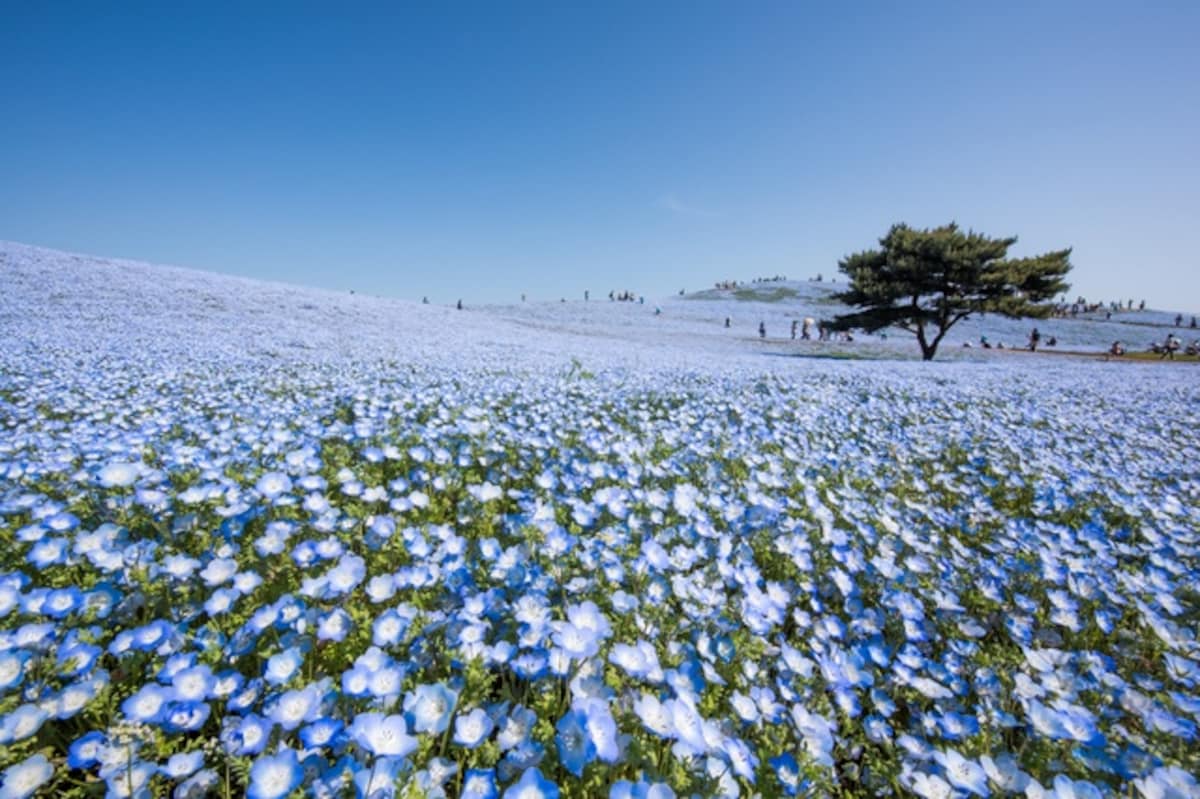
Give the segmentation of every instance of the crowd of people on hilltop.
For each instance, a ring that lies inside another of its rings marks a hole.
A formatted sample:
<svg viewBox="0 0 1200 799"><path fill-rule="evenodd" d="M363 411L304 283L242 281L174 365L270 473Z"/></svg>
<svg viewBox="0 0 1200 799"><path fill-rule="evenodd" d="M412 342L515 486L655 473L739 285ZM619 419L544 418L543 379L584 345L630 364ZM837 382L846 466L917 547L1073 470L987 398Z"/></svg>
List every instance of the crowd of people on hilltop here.
<svg viewBox="0 0 1200 799"><path fill-rule="evenodd" d="M1072 303L1061 302L1054 306L1054 315L1062 318L1069 317L1073 318L1082 313L1089 314L1105 312L1107 318L1111 318L1112 313L1128 312L1134 310L1134 302L1131 298L1126 301L1090 302L1081 295ZM1144 311L1146 303L1144 299L1138 303L1137 310Z"/></svg>
<svg viewBox="0 0 1200 799"><path fill-rule="evenodd" d="M754 284L758 284L780 282L786 281L787 277L783 275L778 275L771 277L758 277L754 278L749 281L727 280L716 281L714 284L714 289L719 290L732 290L744 286L748 283Z"/></svg>

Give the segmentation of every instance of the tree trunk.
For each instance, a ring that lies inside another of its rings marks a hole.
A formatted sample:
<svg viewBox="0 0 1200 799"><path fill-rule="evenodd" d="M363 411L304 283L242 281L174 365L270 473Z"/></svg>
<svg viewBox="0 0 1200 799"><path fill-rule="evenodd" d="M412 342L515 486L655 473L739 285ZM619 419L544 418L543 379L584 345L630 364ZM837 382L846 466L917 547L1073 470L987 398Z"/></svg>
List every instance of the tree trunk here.
<svg viewBox="0 0 1200 799"><path fill-rule="evenodd" d="M928 342L925 333L925 329L923 321L918 321L916 328L917 338L922 351L923 360L928 361L932 360L936 352L940 337L936 338L932 343Z"/></svg>

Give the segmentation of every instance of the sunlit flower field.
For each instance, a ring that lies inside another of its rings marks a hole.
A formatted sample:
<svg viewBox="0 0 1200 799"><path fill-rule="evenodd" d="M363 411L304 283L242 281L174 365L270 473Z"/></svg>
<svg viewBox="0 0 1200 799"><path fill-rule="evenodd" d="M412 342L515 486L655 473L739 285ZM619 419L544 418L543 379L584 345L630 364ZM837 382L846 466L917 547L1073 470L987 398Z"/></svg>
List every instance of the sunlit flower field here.
<svg viewBox="0 0 1200 799"><path fill-rule="evenodd" d="M667 335L631 354L621 341L538 329L495 319L440 343L397 316L389 334L346 313L346 350L289 348L304 332L285 309L269 308L245 358L205 347L238 335L147 304L162 299L145 287L143 317L114 313L105 327L18 292L0 310L0 796L447 797L921 796L1200 797L1200 447L1197 369L1087 363L833 363L742 354L705 360ZM314 292L311 302L336 310L340 301ZM62 283L63 303L87 304ZM240 283L221 298L248 297Z"/></svg>

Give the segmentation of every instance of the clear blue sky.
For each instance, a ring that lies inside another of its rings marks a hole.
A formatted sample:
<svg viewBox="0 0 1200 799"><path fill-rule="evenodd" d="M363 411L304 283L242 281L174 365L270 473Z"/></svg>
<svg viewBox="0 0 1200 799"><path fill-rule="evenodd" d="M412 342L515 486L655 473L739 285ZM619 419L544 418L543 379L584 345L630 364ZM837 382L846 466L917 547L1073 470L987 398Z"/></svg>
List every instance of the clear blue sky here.
<svg viewBox="0 0 1200 799"><path fill-rule="evenodd" d="M870 246L897 220L924 227L949 221L994 234L1019 235L1017 254L1074 246L1074 291L1095 298L1145 298L1158 307L1200 311L1200 155L1200 3L1060 2L833 3L585 2L378 3L0 2L0 239L329 287L436 301L574 297L626 286L653 295L703 287L725 277L834 275L839 257Z"/></svg>

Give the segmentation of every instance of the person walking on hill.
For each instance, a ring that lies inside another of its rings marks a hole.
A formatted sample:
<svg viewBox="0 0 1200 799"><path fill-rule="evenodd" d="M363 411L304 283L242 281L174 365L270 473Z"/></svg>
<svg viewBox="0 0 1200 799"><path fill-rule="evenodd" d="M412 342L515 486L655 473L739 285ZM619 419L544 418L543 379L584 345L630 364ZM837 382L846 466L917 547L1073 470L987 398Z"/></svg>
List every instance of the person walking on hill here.
<svg viewBox="0 0 1200 799"><path fill-rule="evenodd" d="M792 320L790 332L792 341L795 340L797 335L798 320Z"/></svg>
<svg viewBox="0 0 1200 799"><path fill-rule="evenodd" d="M1030 351L1036 351L1036 350L1041 338L1039 330L1035 327L1030 334L1029 345Z"/></svg>
<svg viewBox="0 0 1200 799"><path fill-rule="evenodd" d="M758 329L760 339L765 339L766 334L765 325L766 324L761 320Z"/></svg>

